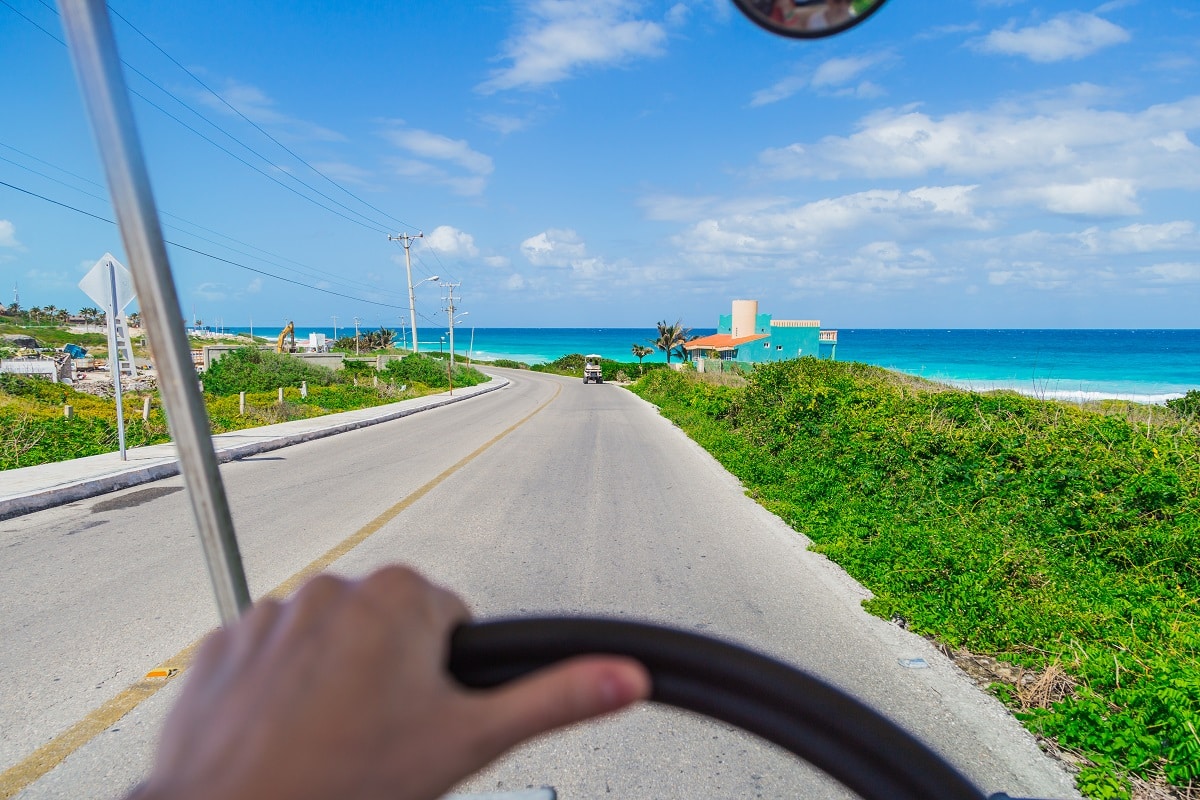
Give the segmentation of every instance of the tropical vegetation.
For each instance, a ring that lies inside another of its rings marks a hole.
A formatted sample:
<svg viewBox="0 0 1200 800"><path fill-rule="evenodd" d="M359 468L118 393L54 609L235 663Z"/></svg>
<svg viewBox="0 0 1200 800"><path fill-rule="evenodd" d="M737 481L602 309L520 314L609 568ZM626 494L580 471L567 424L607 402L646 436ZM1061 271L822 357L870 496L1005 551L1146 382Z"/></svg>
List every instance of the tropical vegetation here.
<svg viewBox="0 0 1200 800"><path fill-rule="evenodd" d="M678 356L681 361L687 361L687 354L682 345L698 337L692 335L690 329L683 327L681 319L672 324L668 324L664 321L656 322L657 334L655 339L651 341L652 346L666 354L666 363L670 363L672 355Z"/></svg>
<svg viewBox="0 0 1200 800"><path fill-rule="evenodd" d="M873 592L866 609L936 640L961 657L996 659L1012 667L993 676L995 692L1031 730L1083 761L1077 784L1090 797L1129 797L1135 784L1148 796L1196 796L1200 783L1200 426L1185 403L1169 408L1110 403L1085 408L1005 393L980 394L950 389L859 364L802 359L757 366L746 379L659 370L649 373L633 388L715 455L757 498Z"/></svg>
<svg viewBox="0 0 1200 800"><path fill-rule="evenodd" d="M634 343L631 348L633 356L638 359L639 375L643 373L643 361L645 357L653 353L653 348L638 343Z"/></svg>
<svg viewBox="0 0 1200 800"><path fill-rule="evenodd" d="M355 366L339 372L307 364L293 357L246 346L227 353L200 376L212 431L218 433L379 405L444 390L450 384L445 363L422 355L410 355L391 364L381 373ZM118 445L115 405L112 397L100 397L34 377L0 374L0 471L115 451ZM123 394L127 446L132 447L169 441L169 433L157 392L134 389ZM455 365L454 387L475 385L488 379L477 370ZM143 402L148 396L152 402L148 418L142 418ZM64 406L71 406L71 416L64 415ZM239 393L246 392L244 409ZM283 403L279 399L279 389L284 391Z"/></svg>

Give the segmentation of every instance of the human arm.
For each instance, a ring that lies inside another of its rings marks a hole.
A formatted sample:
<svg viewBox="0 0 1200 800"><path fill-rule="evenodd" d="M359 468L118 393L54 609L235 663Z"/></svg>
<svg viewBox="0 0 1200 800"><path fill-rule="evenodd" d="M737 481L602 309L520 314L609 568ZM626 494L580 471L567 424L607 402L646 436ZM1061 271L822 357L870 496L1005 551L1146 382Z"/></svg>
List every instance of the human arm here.
<svg viewBox="0 0 1200 800"><path fill-rule="evenodd" d="M147 781L130 797L139 800L208 798L349 799L432 800L521 741L551 729L618 709L649 695L650 681L644 667L627 659L600 656L572 659L488 692L459 686L445 670L450 632L470 616L460 599L405 568L392 566L355 582L319 575L286 602L262 601L235 625L215 632L199 651L178 702L167 719L155 765Z"/></svg>

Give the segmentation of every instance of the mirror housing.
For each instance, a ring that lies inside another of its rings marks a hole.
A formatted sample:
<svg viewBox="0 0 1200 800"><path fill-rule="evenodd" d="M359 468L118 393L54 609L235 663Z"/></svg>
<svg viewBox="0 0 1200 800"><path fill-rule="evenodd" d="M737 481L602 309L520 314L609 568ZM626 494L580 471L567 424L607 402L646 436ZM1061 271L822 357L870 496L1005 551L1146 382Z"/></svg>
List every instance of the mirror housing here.
<svg viewBox="0 0 1200 800"><path fill-rule="evenodd" d="M770 32L790 38L811 39L828 37L845 31L861 23L882 6L887 0L733 0L734 4L752 21Z"/></svg>

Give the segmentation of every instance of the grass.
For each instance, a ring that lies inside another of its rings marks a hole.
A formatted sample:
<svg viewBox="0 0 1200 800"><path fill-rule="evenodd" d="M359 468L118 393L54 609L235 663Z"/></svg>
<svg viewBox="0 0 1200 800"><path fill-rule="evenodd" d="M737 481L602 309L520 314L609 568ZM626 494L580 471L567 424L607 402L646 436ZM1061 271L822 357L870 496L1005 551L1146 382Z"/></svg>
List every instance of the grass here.
<svg viewBox="0 0 1200 800"><path fill-rule="evenodd" d="M423 356L409 356L380 373L356 369L340 373L310 366L288 356L246 348L226 355L205 374L205 401L213 434L386 404L445 390L448 384L445 366ZM0 374L0 471L116 451L119 443L114 400L76 391L71 387L32 377ZM126 392L122 397L128 448L170 441L167 424L157 393ZM455 387L465 387L488 380L476 370L456 367ZM148 395L152 403L148 419L142 419L143 401ZM240 413L239 391L246 391L246 413ZM64 414L63 405L71 405L73 413L69 419ZM301 382L308 382L307 397L301 397ZM278 401L278 388L284 387L284 403Z"/></svg>
<svg viewBox="0 0 1200 800"><path fill-rule="evenodd" d="M1030 729L1088 760L1077 781L1088 797L1129 797L1131 779L1162 782L1190 792L1200 787L1200 446L1197 422L1170 409L1112 404L1083 408L1006 393L977 394L938 386L868 366L803 359L757 367L744 386L718 384L689 373L654 372L634 386L742 480L753 497L812 540L812 548L829 556L874 593L866 610L885 618L903 618L911 629L954 649L996 658L1055 688L1033 698L1024 686L997 684L994 689Z"/></svg>

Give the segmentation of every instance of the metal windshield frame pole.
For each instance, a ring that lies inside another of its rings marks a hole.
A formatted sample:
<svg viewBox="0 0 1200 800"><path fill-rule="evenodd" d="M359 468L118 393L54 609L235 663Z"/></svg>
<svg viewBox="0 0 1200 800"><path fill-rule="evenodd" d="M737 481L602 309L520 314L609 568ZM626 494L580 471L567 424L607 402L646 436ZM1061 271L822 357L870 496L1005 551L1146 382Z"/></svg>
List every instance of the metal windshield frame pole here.
<svg viewBox="0 0 1200 800"><path fill-rule="evenodd" d="M251 600L229 508L212 443L209 422L201 394L135 124L105 3L101 0L58 0L70 52L100 154L150 342L153 347L160 391L192 507L222 623L229 624L251 606Z"/></svg>
<svg viewBox="0 0 1200 800"><path fill-rule="evenodd" d="M120 354L117 337L118 312L124 309L118 309L118 297L115 266L110 260L107 265L109 282L109 307L107 325L109 356L109 372L113 382L115 398L118 433L119 454L122 461L127 460L126 447L126 436L123 411L123 394L122 390Z"/></svg>

